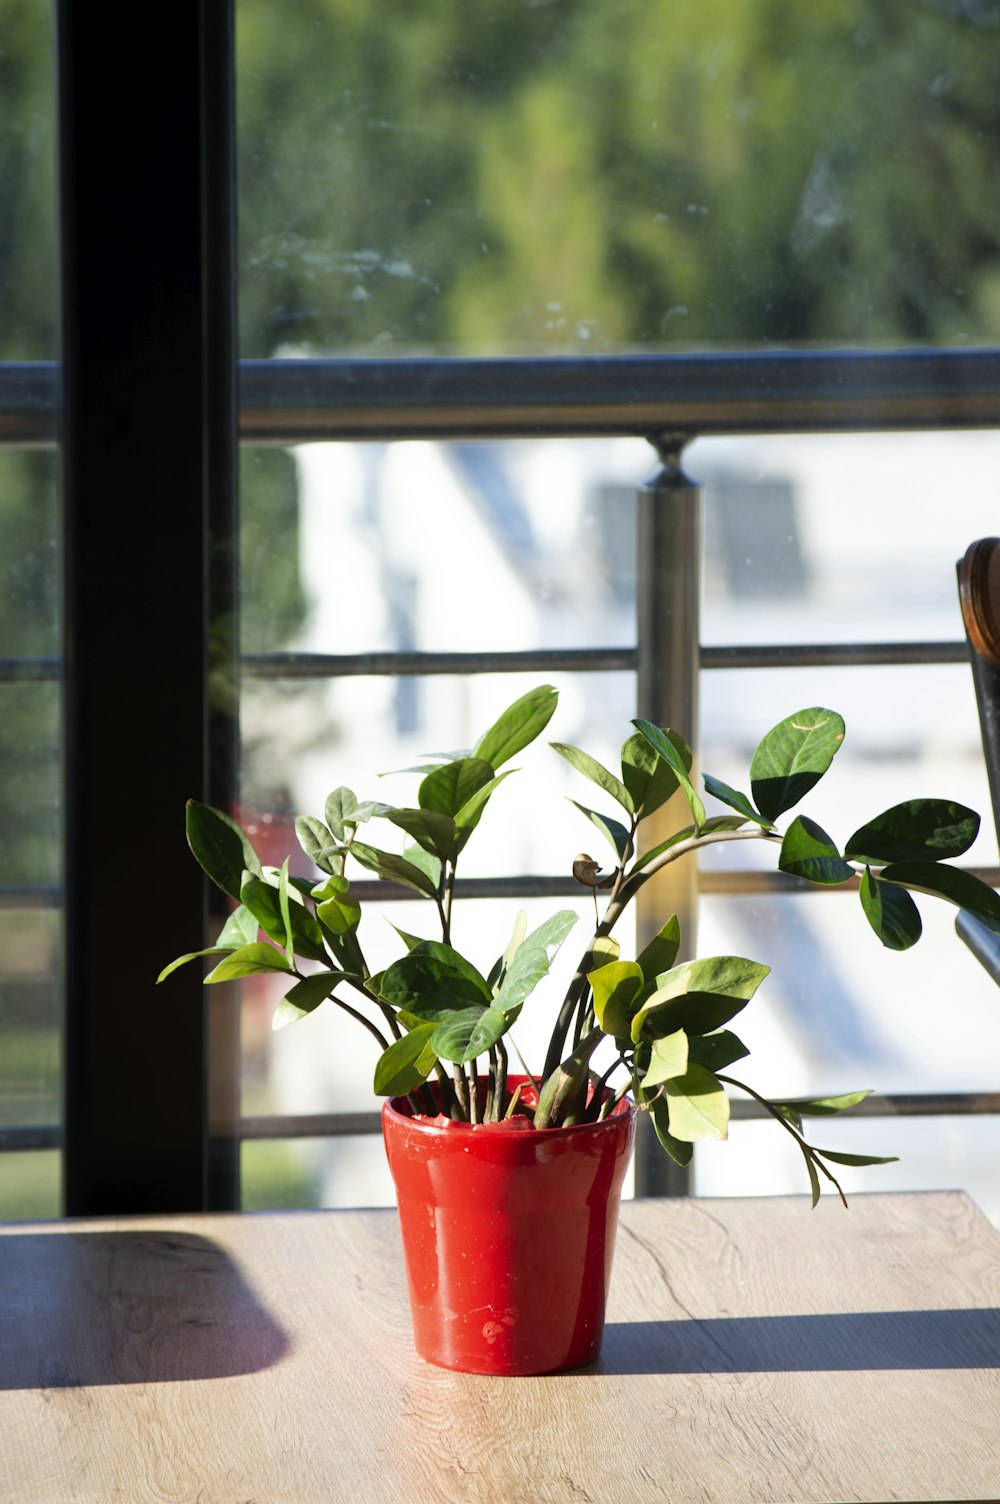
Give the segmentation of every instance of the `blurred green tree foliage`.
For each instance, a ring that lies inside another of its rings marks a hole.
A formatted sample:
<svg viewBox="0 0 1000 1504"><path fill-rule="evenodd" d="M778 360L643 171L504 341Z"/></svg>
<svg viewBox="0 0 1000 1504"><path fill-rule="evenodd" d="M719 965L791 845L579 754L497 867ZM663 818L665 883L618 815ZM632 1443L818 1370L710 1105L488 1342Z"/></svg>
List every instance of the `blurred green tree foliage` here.
<svg viewBox="0 0 1000 1504"><path fill-rule="evenodd" d="M810 343L984 342L1000 335L1000 199L995 190L998 169L1000 9L995 0L829 0L820 7L783 0L448 0L414 5L411 0L239 0L241 307L244 354L264 357L286 346L306 351L424 349L469 353Z"/></svg>

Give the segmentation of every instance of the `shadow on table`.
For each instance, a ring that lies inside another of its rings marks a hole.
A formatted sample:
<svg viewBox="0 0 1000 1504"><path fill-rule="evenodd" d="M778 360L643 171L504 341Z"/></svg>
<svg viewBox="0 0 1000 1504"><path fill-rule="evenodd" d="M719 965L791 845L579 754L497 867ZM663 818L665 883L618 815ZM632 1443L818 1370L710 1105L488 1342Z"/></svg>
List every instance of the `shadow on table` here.
<svg viewBox="0 0 1000 1504"><path fill-rule="evenodd" d="M11 1234L0 1238L0 1389L81 1387L228 1377L258 1371L274 1364L289 1348L287 1336L262 1307L226 1251L202 1236L151 1229L143 1232L75 1232Z"/></svg>
<svg viewBox="0 0 1000 1504"><path fill-rule="evenodd" d="M786 1372L1000 1367L1000 1312L997 1308L932 1310L612 1323L606 1327L601 1357L592 1369L596 1373L632 1374Z"/></svg>

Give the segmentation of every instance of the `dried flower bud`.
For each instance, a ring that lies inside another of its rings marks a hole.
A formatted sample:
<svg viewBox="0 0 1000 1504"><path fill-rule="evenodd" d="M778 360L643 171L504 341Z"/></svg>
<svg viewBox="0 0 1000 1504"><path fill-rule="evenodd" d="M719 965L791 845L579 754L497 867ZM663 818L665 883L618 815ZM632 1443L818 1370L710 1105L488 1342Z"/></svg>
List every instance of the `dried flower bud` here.
<svg viewBox="0 0 1000 1504"><path fill-rule="evenodd" d="M614 873L603 876L599 876L600 864L586 853L581 853L574 859L572 870L575 880L583 885L591 888L604 889L610 888L614 881Z"/></svg>

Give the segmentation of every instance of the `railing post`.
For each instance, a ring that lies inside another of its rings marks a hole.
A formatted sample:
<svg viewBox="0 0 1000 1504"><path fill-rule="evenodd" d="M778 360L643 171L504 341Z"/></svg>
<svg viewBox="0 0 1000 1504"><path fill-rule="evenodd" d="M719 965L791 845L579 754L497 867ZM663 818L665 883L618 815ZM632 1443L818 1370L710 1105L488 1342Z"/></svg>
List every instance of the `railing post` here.
<svg viewBox="0 0 1000 1504"><path fill-rule="evenodd" d="M701 556L701 488L686 475L681 464L682 451L690 436L669 434L649 436L660 457L660 468L637 492L637 709L640 717L680 732L698 752ZM679 959L691 958L696 950L697 868L694 858L671 865L638 894L636 912L637 948L642 949L670 913L678 914L683 941ZM690 1192L690 1172L671 1161L656 1142L649 1119L643 1114L636 1149L636 1194L641 1195L684 1195ZM686 822L687 811L678 793L644 824L644 846L647 850Z"/></svg>

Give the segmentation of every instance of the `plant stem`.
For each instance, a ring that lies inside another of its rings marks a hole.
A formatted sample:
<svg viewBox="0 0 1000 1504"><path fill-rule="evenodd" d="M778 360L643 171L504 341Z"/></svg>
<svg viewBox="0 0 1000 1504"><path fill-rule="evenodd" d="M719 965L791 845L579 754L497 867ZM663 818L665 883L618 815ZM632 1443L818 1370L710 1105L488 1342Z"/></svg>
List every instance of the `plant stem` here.
<svg viewBox="0 0 1000 1504"><path fill-rule="evenodd" d="M847 1198L836 1178L805 1139L783 1115L765 1098L744 1083L730 1076L717 1072L717 1079L744 1092L760 1104L795 1140L804 1158L825 1175L835 1188L845 1209L848 1205Z"/></svg>
<svg viewBox="0 0 1000 1504"><path fill-rule="evenodd" d="M466 1079L460 1065L453 1064L452 1071L455 1099L460 1114L459 1121L469 1121L469 1106Z"/></svg>
<svg viewBox="0 0 1000 1504"><path fill-rule="evenodd" d="M497 1059L496 1100L496 1116L498 1121L502 1118L506 1109L508 1062L508 1056L502 1040L498 1040L495 1047Z"/></svg>
<svg viewBox="0 0 1000 1504"><path fill-rule="evenodd" d="M642 869L635 869L625 878L623 867L611 893L603 919L598 925L569 985L551 1034L543 1071L543 1079L547 1079L562 1060L575 1009L580 1006L587 987L587 972L594 966L594 943L609 935L629 903L647 881L672 862L689 853L723 841L757 839L780 841L781 836L757 826L750 830L715 831L692 836L673 845Z"/></svg>

